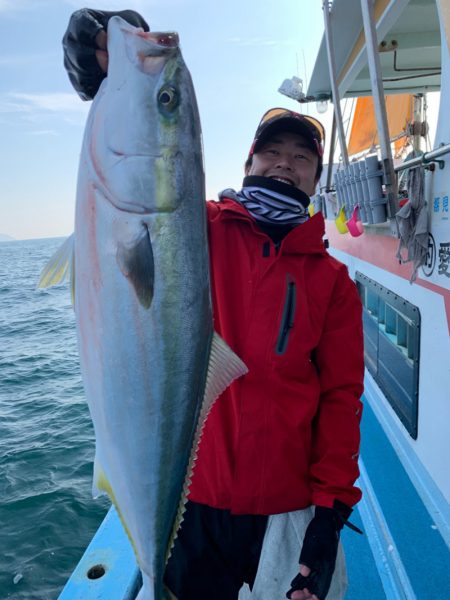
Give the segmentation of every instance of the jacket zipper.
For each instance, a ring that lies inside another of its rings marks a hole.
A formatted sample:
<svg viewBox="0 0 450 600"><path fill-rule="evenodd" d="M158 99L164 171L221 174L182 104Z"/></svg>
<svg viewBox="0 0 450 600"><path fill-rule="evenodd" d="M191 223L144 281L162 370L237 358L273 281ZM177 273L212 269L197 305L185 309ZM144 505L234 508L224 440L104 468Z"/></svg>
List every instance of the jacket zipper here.
<svg viewBox="0 0 450 600"><path fill-rule="evenodd" d="M286 352L290 331L294 325L294 318L296 303L296 287L294 282L288 276L287 285L286 297L282 317L276 348L276 355L282 355Z"/></svg>

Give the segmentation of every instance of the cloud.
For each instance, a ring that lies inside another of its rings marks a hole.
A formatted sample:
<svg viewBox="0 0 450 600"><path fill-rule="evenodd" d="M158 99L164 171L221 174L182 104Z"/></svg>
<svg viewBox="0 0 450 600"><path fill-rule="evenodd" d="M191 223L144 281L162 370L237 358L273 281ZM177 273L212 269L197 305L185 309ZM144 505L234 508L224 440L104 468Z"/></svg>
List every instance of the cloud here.
<svg viewBox="0 0 450 600"><path fill-rule="evenodd" d="M149 0L128 0L124 4L123 0L96 0L95 4L95 8L99 10L123 10L124 8L131 9L144 13L149 7ZM55 0L0 0L0 12L15 12L23 10L34 10L39 6L46 6L51 9ZM85 0L63 0L64 4L71 6L74 10L86 7L86 4L89 5ZM178 0L180 4L184 0Z"/></svg>
<svg viewBox="0 0 450 600"><path fill-rule="evenodd" d="M36 123L42 123L45 119L59 117L64 121L69 123L78 125L84 123L91 103L82 102L74 93L52 93L42 94L20 93L9 93L0 95L0 114L7 114L14 115L24 121Z"/></svg>
<svg viewBox="0 0 450 600"><path fill-rule="evenodd" d="M10 67L14 68L24 66L28 66L31 64L42 64L51 60L53 60L54 56L53 54L33 54L32 55L28 54L0 56L0 67Z"/></svg>
<svg viewBox="0 0 450 600"><path fill-rule="evenodd" d="M128 0L124 4L124 0L96 0L95 4L95 8L99 10L119 11L125 8L134 10L143 14L148 11L149 5L148 0ZM86 7L86 0L64 0L64 2L75 9L78 9Z"/></svg>
<svg viewBox="0 0 450 600"><path fill-rule="evenodd" d="M161 12L161 6L163 5L165 11L168 7L172 8L177 7L185 7L186 0L161 0L128 0L125 2L122 0L97 0L90 4L84 0L64 0L64 3L69 6L74 10L84 8L87 6L94 6L97 10L120 11L126 9L131 9L136 11L142 15L146 19L150 17L153 24L155 15Z"/></svg>
<svg viewBox="0 0 450 600"><path fill-rule="evenodd" d="M226 42L242 47L257 46L290 46L294 44L293 40L283 39L279 40L260 37L231 37L226 40Z"/></svg>
<svg viewBox="0 0 450 600"><path fill-rule="evenodd" d="M50 135L54 136L58 136L60 135L57 131L51 130L47 129L49 130L39 130L31 131L27 132L31 135L38 136L46 136Z"/></svg>
<svg viewBox="0 0 450 600"><path fill-rule="evenodd" d="M17 3L12 0L0 0L0 12L3 12L8 11L14 9L15 4L17 7Z"/></svg>
<svg viewBox="0 0 450 600"><path fill-rule="evenodd" d="M14 12L31 9L35 9L38 4L39 4L38 0L32 1L34 0L0 0L0 12Z"/></svg>
<svg viewBox="0 0 450 600"><path fill-rule="evenodd" d="M49 93L45 94L15 93L10 93L9 96L19 105L25 108L37 109L54 112L85 112L86 103L84 103L73 93Z"/></svg>

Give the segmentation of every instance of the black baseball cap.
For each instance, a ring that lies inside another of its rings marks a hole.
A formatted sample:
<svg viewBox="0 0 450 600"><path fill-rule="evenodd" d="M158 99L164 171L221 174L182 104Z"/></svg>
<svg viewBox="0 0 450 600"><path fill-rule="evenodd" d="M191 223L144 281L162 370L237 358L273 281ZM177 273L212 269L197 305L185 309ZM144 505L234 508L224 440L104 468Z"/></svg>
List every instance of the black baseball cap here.
<svg viewBox="0 0 450 600"><path fill-rule="evenodd" d="M320 171L322 170L322 165L325 140L325 131L323 125L315 118L282 108L272 108L264 114L257 128L253 142L249 152L249 159L258 152L264 143L271 137L279 132L286 131L296 133L303 136L309 144L311 148L319 157Z"/></svg>

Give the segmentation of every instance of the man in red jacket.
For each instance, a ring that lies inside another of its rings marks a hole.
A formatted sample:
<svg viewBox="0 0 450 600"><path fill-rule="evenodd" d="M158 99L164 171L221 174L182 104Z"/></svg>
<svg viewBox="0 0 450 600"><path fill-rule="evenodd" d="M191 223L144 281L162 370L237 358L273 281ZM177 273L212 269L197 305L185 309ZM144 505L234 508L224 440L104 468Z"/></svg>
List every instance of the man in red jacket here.
<svg viewBox="0 0 450 600"><path fill-rule="evenodd" d="M323 245L324 223L321 213L309 218L308 205L322 171L324 131L318 120L278 107L267 112L259 124L246 163L242 190L224 190L219 201L207 203L214 327L248 366L248 374L232 384L214 404L202 437L184 521L166 570L165 583L178 600L232 600L249 596L257 600L275 600L288 588L300 550L300 567L286 595L293 600L337 600L344 595L342 556L335 571L339 533L362 494L354 485L358 472L359 426L364 365L360 300L345 266L330 256ZM74 87L83 99L93 98L107 69L106 26L112 14L84 9L73 14L64 38L65 64ZM149 29L142 17L130 10L118 13L132 24Z"/></svg>

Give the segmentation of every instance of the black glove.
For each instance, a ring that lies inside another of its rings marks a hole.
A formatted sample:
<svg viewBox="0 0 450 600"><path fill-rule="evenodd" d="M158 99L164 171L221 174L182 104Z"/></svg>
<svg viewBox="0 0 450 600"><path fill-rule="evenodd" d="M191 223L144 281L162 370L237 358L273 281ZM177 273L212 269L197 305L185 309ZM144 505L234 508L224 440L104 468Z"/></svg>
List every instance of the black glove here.
<svg viewBox="0 0 450 600"><path fill-rule="evenodd" d="M293 591L306 588L321 600L325 600L330 586L335 567L340 532L352 511L350 507L336 500L333 508L329 508L317 506L315 510L315 515L307 527L300 556L300 563L310 568L311 572L307 577L299 574L291 581L291 589L286 593L286 597L290 598Z"/></svg>
<svg viewBox="0 0 450 600"><path fill-rule="evenodd" d="M145 20L135 11L129 10L114 12L89 9L81 9L72 14L65 34L62 41L64 52L64 64L71 82L76 91L83 100L92 100L97 92L102 81L106 75L100 67L95 56L95 52L98 48L95 42L96 35L102 30L106 31L109 19L113 16L119 16L132 25L138 27L142 27L145 31L149 31L149 27Z"/></svg>

